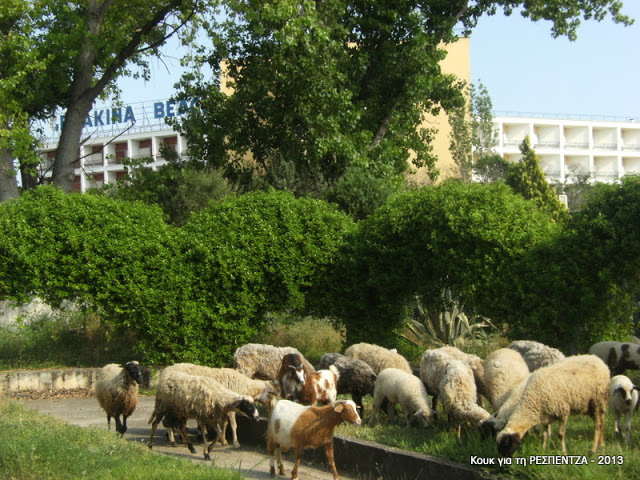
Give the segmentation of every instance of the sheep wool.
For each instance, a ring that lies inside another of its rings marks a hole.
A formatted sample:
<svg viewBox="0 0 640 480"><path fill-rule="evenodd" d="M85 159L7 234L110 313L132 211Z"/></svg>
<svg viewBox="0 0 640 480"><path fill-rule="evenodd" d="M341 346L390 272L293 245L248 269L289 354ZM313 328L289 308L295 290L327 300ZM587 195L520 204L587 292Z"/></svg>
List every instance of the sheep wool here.
<svg viewBox="0 0 640 480"><path fill-rule="evenodd" d="M368 364L372 369L376 375L386 368L396 368L412 374L412 370L407 360L401 355L394 350L389 350L374 344L364 343L358 343L351 346L345 350L345 356L361 360Z"/></svg>
<svg viewBox="0 0 640 480"><path fill-rule="evenodd" d="M560 420L559 435L561 440L562 452L566 454L565 434L569 415L573 413L589 414L594 420L594 439L591 452L595 453L604 442L604 418L610 393L609 368L595 355L580 355L567 358L549 366L538 369L529 376L521 397L506 425L496 438L499 454L504 457L511 457L520 444L524 435L534 426L539 424L548 425L556 420ZM548 434L544 432L542 448L546 448Z"/></svg>
<svg viewBox="0 0 640 480"><path fill-rule="evenodd" d="M638 387L625 375L617 375L611 378L610 396L609 405L614 416L615 422L615 433L618 437L624 435L624 440L627 447L630 443L631 437L631 422L633 413L638 409L639 403Z"/></svg>
<svg viewBox="0 0 640 480"><path fill-rule="evenodd" d="M374 395L374 403L370 418L369 425L375 425L376 419L376 414L381 407L384 400L388 400L387 410L390 420L394 421L394 406L399 403L405 416L406 426L410 426L411 419L415 418L422 422L424 427L430 426L435 414L431 406L431 402L425 387L420 379L414 375L403 370L392 368L386 368L379 373L375 382Z"/></svg>
<svg viewBox="0 0 640 480"><path fill-rule="evenodd" d="M640 369L640 345L635 343L608 341L603 341L590 346L589 353L597 356L608 365L612 376L624 374L627 369L632 369L636 370Z"/></svg>
<svg viewBox="0 0 640 480"><path fill-rule="evenodd" d="M520 353L512 349L506 348L501 348L491 353L485 360L483 365L484 369L484 381L486 394L494 410L498 410L508 398L513 388L522 382L530 373L527 365Z"/></svg>
<svg viewBox="0 0 640 480"><path fill-rule="evenodd" d="M531 372L543 367L551 365L565 358L564 354L557 349L535 341L527 340L521 340L513 342L507 347L516 351L521 354Z"/></svg>
<svg viewBox="0 0 640 480"><path fill-rule="evenodd" d="M210 459L209 454L221 433L218 422L221 418L231 411L241 411L257 422L259 418L252 396L238 394L226 388L217 381L210 378L177 371L172 371L162 376L157 388L154 410L148 422L152 424L149 447L153 446L153 437L160 421L167 416L172 427L180 427L183 439L192 453L195 451L188 438L186 430L186 423L189 418L195 418L206 439L206 424L213 424L217 435L208 448L205 441L204 459Z"/></svg>
<svg viewBox="0 0 640 480"><path fill-rule="evenodd" d="M126 419L132 415L137 407L139 386L143 381L141 367L137 361L130 361L123 365L109 364L103 367L98 374L95 386L95 395L101 408L103 408L107 415L108 428L111 429L111 417L115 419L117 432L123 436L127 429Z"/></svg>
<svg viewBox="0 0 640 480"><path fill-rule="evenodd" d="M282 362L283 357L287 354L292 353L298 354L309 371L315 371L314 367L310 364L298 350L292 347L276 347L271 345L261 344L247 344L240 347L234 352L233 363L233 368L250 377L265 380L278 380L278 375Z"/></svg>

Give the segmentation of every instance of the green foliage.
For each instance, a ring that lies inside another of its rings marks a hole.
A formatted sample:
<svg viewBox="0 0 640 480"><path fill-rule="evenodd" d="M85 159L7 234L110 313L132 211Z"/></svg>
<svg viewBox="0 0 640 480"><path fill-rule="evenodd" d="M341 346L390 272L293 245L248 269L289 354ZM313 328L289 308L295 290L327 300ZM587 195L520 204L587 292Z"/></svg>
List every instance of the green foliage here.
<svg viewBox="0 0 640 480"><path fill-rule="evenodd" d="M557 219L565 217L567 212L565 207L559 201L555 193L547 181L544 173L540 166L537 154L531 147L530 141L527 136L523 141L520 147L523 157L519 162L510 164L506 174L506 183L516 192L522 195L525 199L533 201L541 209Z"/></svg>
<svg viewBox="0 0 640 480"><path fill-rule="evenodd" d="M131 330L119 336L117 343L113 341L114 336L100 321L99 316L78 310L61 310L51 314L42 314L15 325L0 325L0 369L75 367L98 367L110 363L122 362L125 358L135 359L136 336Z"/></svg>
<svg viewBox="0 0 640 480"><path fill-rule="evenodd" d="M233 189L223 177L221 172L212 168L200 167L194 164L175 161L162 166L155 170L143 167L133 169L128 178L122 180L114 187L108 187L108 191L112 192L115 197L132 201L139 200L151 205L157 205L163 210L170 224L181 226L185 224L192 212L196 212L204 208L211 202L233 194Z"/></svg>
<svg viewBox="0 0 640 480"><path fill-rule="evenodd" d="M18 200L0 204L0 294L2 298L25 302L36 296L55 307L65 300L94 307L104 321L115 330L132 329L138 334L140 352L157 362L167 358L178 358L187 355L184 345L190 345L189 338L196 335L187 319L197 314L197 309L190 310L190 270L182 261L177 239L178 233L163 222L161 210L143 204L119 201L100 195L67 195L52 187L41 187L27 193ZM197 352L190 352L191 358L197 358Z"/></svg>
<svg viewBox="0 0 640 480"><path fill-rule="evenodd" d="M296 348L313 364L317 364L324 353L340 352L343 348L345 337L345 331L344 326L337 326L330 320L326 318L319 318L308 316L301 319L287 320L283 315L270 315L268 322L258 338L258 342L278 346L290 346Z"/></svg>
<svg viewBox="0 0 640 480"><path fill-rule="evenodd" d="M474 176L478 181L488 183L494 183L500 181L504 181L510 164L499 154L495 154L478 158L474 163L473 168Z"/></svg>
<svg viewBox="0 0 640 480"><path fill-rule="evenodd" d="M427 310L423 307L421 298L416 295L414 313L412 318L408 318L405 327L405 332L401 334L409 342L424 349L441 347L447 345L455 346L460 349L464 349L466 343L477 340L485 340L488 334L487 330L493 326L488 319L474 318L470 321L461 305L451 298L450 291L446 290L443 295L445 297L442 308L438 310Z"/></svg>
<svg viewBox="0 0 640 480"><path fill-rule="evenodd" d="M441 185L398 195L359 225L357 231L347 240L343 262L333 271L325 290L333 295L333 303L327 305L347 324L348 341L371 341L384 344L392 343L390 336L405 316L406 305L416 295L421 295L427 308L442 308L442 291L449 288L453 297L466 304L469 314L482 314L497 321L502 317L492 315L495 292L491 287L496 278L500 278L507 266L534 246L547 241L559 228L550 219L503 184L464 184L457 182L447 182Z"/></svg>
<svg viewBox="0 0 640 480"><path fill-rule="evenodd" d="M125 478L133 480L153 479L178 480L186 479L239 480L244 478L236 471L195 464L189 460L151 452L146 446L119 439L111 432L104 430L71 426L50 416L43 416L16 403L3 402L0 398L0 429L13 432L0 440L0 478L13 478L50 480L90 478L98 480L106 480L114 478Z"/></svg>
<svg viewBox="0 0 640 480"><path fill-rule="evenodd" d="M308 199L297 199L287 192L253 192L237 197L228 197L194 215L185 227L185 260L193 269L198 295L199 313L209 327L201 332L201 349L207 348L215 358L228 360L237 346L247 342L264 324L266 312L289 309L302 310L306 307L306 293L322 275L328 264L334 261L345 234L352 226L351 220L324 202Z"/></svg>
<svg viewBox="0 0 640 480"><path fill-rule="evenodd" d="M512 265L501 286L495 285L495 304L504 306L509 312L507 321L512 328L512 334L523 336L536 335L537 339L559 347L568 352L584 351L590 344L603 339L622 339L632 331L633 314L637 311L640 271L640 224L636 221L640 216L640 182L638 177L628 177L620 185L598 185L579 214L574 214L573 220L554 241L531 250L528 255Z"/></svg>
<svg viewBox="0 0 640 480"><path fill-rule="evenodd" d="M404 181L402 177L390 178L380 178L365 169L353 167L348 169L345 173L331 188L327 194L327 200L338 205L342 211L346 212L356 220L361 220L369 216L382 205L395 193L402 189Z"/></svg>

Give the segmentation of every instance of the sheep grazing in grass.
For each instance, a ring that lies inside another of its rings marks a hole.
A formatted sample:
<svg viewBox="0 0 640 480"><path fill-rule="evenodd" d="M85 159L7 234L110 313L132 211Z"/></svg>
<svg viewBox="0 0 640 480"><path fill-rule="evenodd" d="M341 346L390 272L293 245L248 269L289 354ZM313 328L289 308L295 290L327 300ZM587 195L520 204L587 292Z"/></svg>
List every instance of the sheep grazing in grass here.
<svg viewBox="0 0 640 480"><path fill-rule="evenodd" d="M280 475L284 475L285 471L282 461L282 452L294 448L296 452L296 460L292 472L292 480L298 480L298 470L304 449L324 447L327 460L335 480L340 480L334 461L333 439L335 428L344 422L360 425L361 420L357 412L355 402L348 400L342 400L330 405L321 407L305 406L286 400L280 400L276 405L269 419L267 427L267 450L270 457L270 466L271 476L275 476L277 463Z"/></svg>
<svg viewBox="0 0 640 480"><path fill-rule="evenodd" d="M405 416L407 428L415 418L420 421L424 427L429 427L436 414L431 407L431 402L424 385L420 379L414 375L403 370L392 368L388 368L381 371L377 377L374 390L374 402L369 422L371 426L375 425L376 419L376 414L381 407L384 400L388 400L387 411L390 420L394 421L394 406L399 403Z"/></svg>
<svg viewBox="0 0 640 480"><path fill-rule="evenodd" d="M278 375L282 362L283 358L286 354L293 353L298 354L309 371L315 371L314 367L310 364L298 350L292 347L276 347L271 345L261 344L247 344L236 349L233 359L233 368L250 377L265 380L278 380Z"/></svg>
<svg viewBox="0 0 640 480"><path fill-rule="evenodd" d="M609 370L603 361L593 355L581 355L567 358L549 366L538 369L529 376L521 397L506 425L497 436L498 452L503 457L512 457L528 430L537 424L548 425L555 421L560 420L559 434L563 453L566 454L565 434L567 422L570 414L575 413L589 414L594 420L595 426L592 453L604 444L604 419L610 392ZM547 447L548 434L545 430L543 437L543 450Z"/></svg>
<svg viewBox="0 0 640 480"><path fill-rule="evenodd" d="M638 389L628 377L623 375L617 375L611 378L610 397L609 405L614 416L615 420L615 432L616 436L624 435L624 440L626 445L630 445L631 425L632 416L639 406L639 398Z"/></svg>
<svg viewBox="0 0 640 480"><path fill-rule="evenodd" d="M564 354L557 349L535 341L525 340L513 341L508 347L506 347L516 351L521 354L531 372L543 367L551 365L565 358Z"/></svg>
<svg viewBox="0 0 640 480"><path fill-rule="evenodd" d="M635 343L608 341L603 341L590 346L589 353L597 356L607 364L610 370L610 374L613 376L624 374L627 369L637 370L640 369L640 345Z"/></svg>
<svg viewBox="0 0 640 480"><path fill-rule="evenodd" d="M211 450L222 432L218 424L219 420L232 411L241 412L256 421L260 419L252 397L238 394L224 387L217 381L210 378L176 371L172 371L162 377L157 389L154 410L148 422L152 425L149 448L153 447L153 437L159 423L166 418L170 427L180 428L183 440L191 452L195 454L195 449L189 439L186 429L187 420L192 418L196 420L204 438L204 459L209 460ZM206 441L207 424L213 425L216 431L216 437L207 448Z"/></svg>
<svg viewBox="0 0 640 480"><path fill-rule="evenodd" d="M347 348L345 352L345 356L357 359L363 361L369 365L376 375L386 368L396 368L412 374L412 370L407 360L395 350L389 350L383 347L377 345L365 343L358 343Z"/></svg>
<svg viewBox="0 0 640 480"><path fill-rule="evenodd" d="M104 409L107 415L108 428L111 429L111 418L115 418L116 431L123 436L127 429L127 419L137 408L139 385L143 383L142 372L140 365L137 361L131 361L122 365L114 364L109 364L103 367L98 374L95 386L95 395L99 403L100 407Z"/></svg>
<svg viewBox="0 0 640 480"><path fill-rule="evenodd" d="M484 370L484 382L486 394L492 406L495 411L499 410L502 405L506 401L514 387L521 383L530 373L527 365L520 353L512 349L502 348L491 353L485 360L483 364Z"/></svg>
<svg viewBox="0 0 640 480"><path fill-rule="evenodd" d="M445 374L445 369L450 360L458 360L468 365L471 370L474 379L476 395L476 402L481 405L480 395L489 396L486 392L484 376L484 368L482 360L477 356L466 353L455 347L449 346L445 346L436 349L426 350L423 354L420 362L419 375L433 399L433 408L436 409L440 383Z"/></svg>
<svg viewBox="0 0 640 480"><path fill-rule="evenodd" d="M269 413L273 408L277 400L277 392L269 382L250 378L234 369L228 368L214 368L187 363L178 363L165 368L160 375L159 382L160 384L165 376L177 371L194 375L198 375L214 379L226 388L238 394L251 396L255 401L264 405ZM221 419L219 423L222 434L218 440L225 446L227 443L225 434L227 425L230 425L233 444L237 449L240 445L237 438L237 425L235 417L235 412L231 411ZM176 446L172 429L169 429L169 439L172 446Z"/></svg>
<svg viewBox="0 0 640 480"><path fill-rule="evenodd" d="M363 398L366 395L373 395L376 378L376 375L370 366L361 360L345 356L338 353L329 353L322 356L317 367L318 370L328 369L332 364L339 372L337 388L337 394L350 394L353 400L357 405L360 416L364 415Z"/></svg>

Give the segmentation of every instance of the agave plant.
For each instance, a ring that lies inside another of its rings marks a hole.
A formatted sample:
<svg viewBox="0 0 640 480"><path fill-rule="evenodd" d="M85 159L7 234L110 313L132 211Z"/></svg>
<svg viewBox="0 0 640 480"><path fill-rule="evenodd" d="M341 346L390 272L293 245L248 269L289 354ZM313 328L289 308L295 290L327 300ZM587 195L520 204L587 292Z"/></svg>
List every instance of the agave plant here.
<svg viewBox="0 0 640 480"><path fill-rule="evenodd" d="M472 340L486 338L487 330L493 328L493 324L487 319L476 315L470 320L464 312L463 305L451 297L451 292L447 288L443 293L443 308L428 310L423 306L421 296L415 296L414 315L407 320L405 333L401 335L410 342L421 347L438 347L449 345L462 348L467 341Z"/></svg>

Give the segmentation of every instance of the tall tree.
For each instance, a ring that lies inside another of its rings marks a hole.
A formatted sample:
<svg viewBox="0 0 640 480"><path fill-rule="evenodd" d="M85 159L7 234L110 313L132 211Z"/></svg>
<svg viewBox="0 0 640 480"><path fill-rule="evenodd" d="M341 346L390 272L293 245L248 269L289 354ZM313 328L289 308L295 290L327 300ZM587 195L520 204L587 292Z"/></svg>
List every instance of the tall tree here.
<svg viewBox="0 0 640 480"><path fill-rule="evenodd" d="M552 34L574 37L581 18L602 20L609 12L616 22L631 23L621 12L621 2L614 0L513 1L425 0L333 0L329 1L257 0L230 0L224 21L210 24L208 29L215 48L213 53L196 59L197 63L208 62L214 72L213 80L192 73L184 84L184 95L202 99L202 109L180 126L190 141L193 157L228 169L228 173L239 178L247 173L260 172L272 185L296 188L296 184L331 184L351 166L369 169L379 176L393 175L406 170L408 159L416 166L426 167L434 178L438 172L429 146L433 131L421 127L425 114L458 107L462 104L461 83L440 71L439 63L446 55L444 46L456 40L459 25L469 33L483 14L493 14L501 7L508 15L517 7L532 20L547 19L553 21ZM222 69L234 93L228 96L220 93L219 75ZM246 162L249 151L253 161Z"/></svg>
<svg viewBox="0 0 640 480"><path fill-rule="evenodd" d="M53 169L52 182L65 191L71 191L74 177L74 162L77 158L82 132L87 116L94 102L125 70L128 65L136 65L143 69L143 75L148 75L147 62L149 55L158 55L160 47L192 19L199 5L198 0L88 0L72 2L64 0L47 1L48 9L41 19L48 30L48 37L55 43L74 52L71 61L71 72L65 119L62 129Z"/></svg>
<svg viewBox="0 0 640 480"><path fill-rule="evenodd" d="M62 84L57 79L66 77L65 51L53 47L42 39L36 22L41 12L39 4L27 0L6 0L0 4L0 201L19 196L16 180L16 167L20 168L25 175L23 179L24 185L40 160L35 151L36 140L32 121L49 117L62 98ZM19 165L13 164L16 159Z"/></svg>

